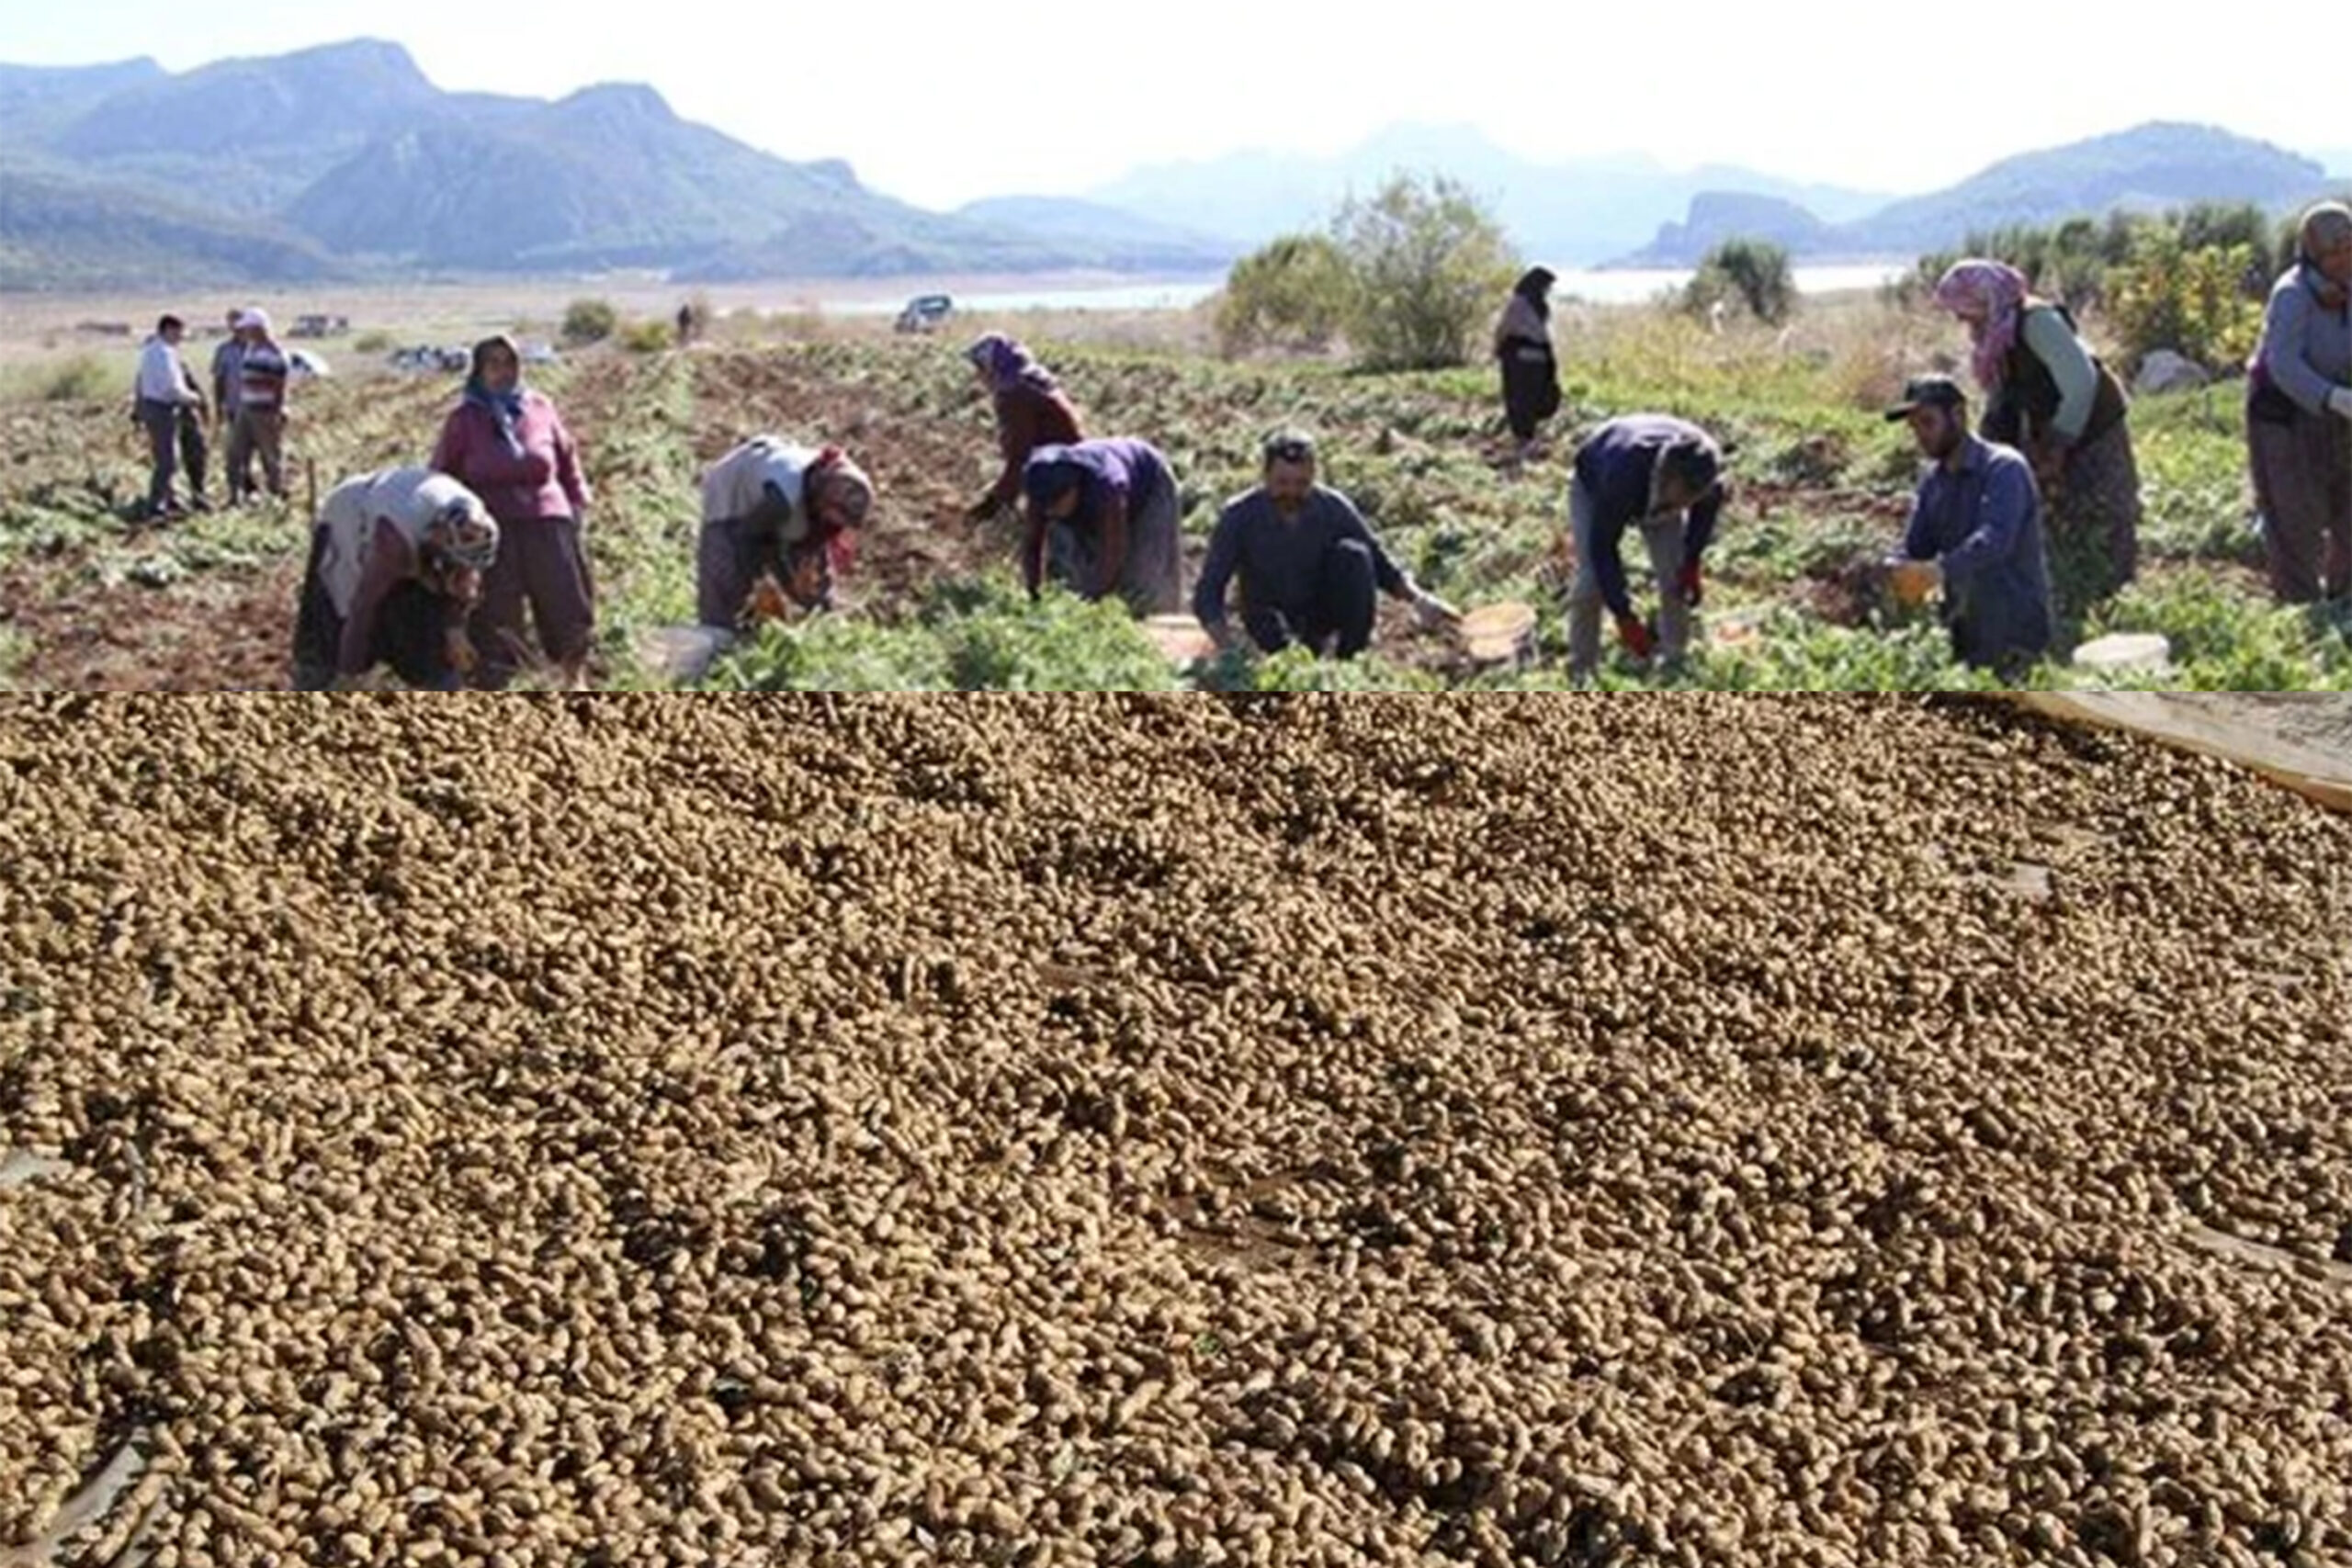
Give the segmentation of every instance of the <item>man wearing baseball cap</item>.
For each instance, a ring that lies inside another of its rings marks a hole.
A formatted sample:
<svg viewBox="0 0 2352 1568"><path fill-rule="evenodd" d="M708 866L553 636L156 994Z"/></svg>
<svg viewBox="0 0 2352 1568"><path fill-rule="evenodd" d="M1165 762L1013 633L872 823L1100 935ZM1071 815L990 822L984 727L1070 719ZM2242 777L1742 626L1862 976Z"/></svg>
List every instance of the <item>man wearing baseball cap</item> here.
<svg viewBox="0 0 2352 1568"><path fill-rule="evenodd" d="M228 460L232 501L241 502L254 495L253 463L258 456L270 495L283 501L287 495L283 453L287 396L291 367L288 356L274 338L269 316L262 308L250 307L236 320L241 346L237 358L236 416L232 433Z"/></svg>
<svg viewBox="0 0 2352 1568"><path fill-rule="evenodd" d="M1921 481L1901 551L1903 559L1938 564L1942 586L1941 614L1957 659L2011 679L2050 649L2053 629L2041 504L2030 465L2021 454L1968 433L1966 395L1951 378L1929 375L1912 380L1886 420L1906 423L1930 466Z"/></svg>

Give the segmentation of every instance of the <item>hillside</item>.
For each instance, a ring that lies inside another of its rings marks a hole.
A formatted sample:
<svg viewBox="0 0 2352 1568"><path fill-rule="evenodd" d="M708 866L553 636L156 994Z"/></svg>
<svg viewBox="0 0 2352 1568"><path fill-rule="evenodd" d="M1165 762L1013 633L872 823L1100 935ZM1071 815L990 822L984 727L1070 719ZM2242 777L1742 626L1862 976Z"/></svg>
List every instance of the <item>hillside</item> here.
<svg viewBox="0 0 2352 1568"><path fill-rule="evenodd" d="M1713 165L1679 172L1638 153L1545 164L1508 152L1471 127L1401 125L1328 159L1250 150L1207 160L1145 167L1092 192L1093 199L1252 246L1286 232L1319 229L1350 194L1367 194L1397 170L1442 172L1466 185L1490 204L1523 255L1559 265L1590 265L1642 244L1703 192L1724 190L1794 202L1842 220L1884 206L1887 196L1792 182L1747 169Z"/></svg>
<svg viewBox="0 0 2352 1568"><path fill-rule="evenodd" d="M37 174L19 164L0 171L0 293L35 288L192 288L246 282L297 282L341 276L347 268L306 240L271 222L244 220L233 214L135 192Z"/></svg>
<svg viewBox="0 0 2352 1568"><path fill-rule="evenodd" d="M1809 259L1907 258L1960 243L1968 233L2014 224L2045 224L2120 209L2158 209L2204 201L2252 204L2281 211L2316 196L2327 184L2324 164L2217 128L2153 121L2126 131L2003 160L1946 190L1896 201L1857 220L1833 224L1805 211L1771 213L1779 231L1760 234ZM1691 265L1713 242L1728 236L1723 220L1733 209L1717 192L1695 199L1688 221L1664 226L1647 247L1620 257L1614 265Z"/></svg>
<svg viewBox="0 0 2352 1568"><path fill-rule="evenodd" d="M785 161L679 117L651 86L602 84L552 102L437 89L398 44L366 39L265 59L225 61L174 76L147 62L85 69L6 68L0 75L0 126L12 131L0 156L34 181L0 209L0 288L132 287L243 276L258 281L329 267L402 274L652 267L692 280L789 275L891 276L918 271L1214 268L1227 257L1217 245L1128 214L1054 202L1031 209L1035 230L1008 211L968 216L927 212L866 189L846 163Z"/></svg>
<svg viewBox="0 0 2352 1568"><path fill-rule="evenodd" d="M956 217L1056 243L1099 247L1105 265L1120 270L1205 271L1227 265L1247 249L1237 242L1102 203L1075 198L1043 197L1008 197L982 200L956 209Z"/></svg>

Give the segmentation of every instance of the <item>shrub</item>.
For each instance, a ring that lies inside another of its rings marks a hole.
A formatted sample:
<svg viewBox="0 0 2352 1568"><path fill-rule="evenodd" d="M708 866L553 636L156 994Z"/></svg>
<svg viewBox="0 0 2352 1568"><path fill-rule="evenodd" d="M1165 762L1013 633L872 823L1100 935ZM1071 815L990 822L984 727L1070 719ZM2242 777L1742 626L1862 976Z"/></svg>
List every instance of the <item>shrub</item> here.
<svg viewBox="0 0 2352 1568"><path fill-rule="evenodd" d="M673 346L675 341L675 324L657 320L647 320L629 323L620 330L619 342L622 347L633 354L650 354L661 352Z"/></svg>
<svg viewBox="0 0 2352 1568"><path fill-rule="evenodd" d="M593 299L576 299L567 307L560 327L560 339L566 346L580 347L605 341L613 335L620 324L618 311L608 300Z"/></svg>
<svg viewBox="0 0 2352 1568"><path fill-rule="evenodd" d="M2217 371L2244 364L2259 338L2262 308L2245 297L2243 281L2256 264L2256 250L2245 242L2191 249L2180 232L2153 228L2139 234L2129 260L2110 273L2109 310L2124 354L2127 372L2150 352L2168 348Z"/></svg>
<svg viewBox="0 0 2352 1568"><path fill-rule="evenodd" d="M123 378L111 367L96 356L82 353L41 369L35 377L33 386L39 400L51 402L93 401L101 400L117 391Z"/></svg>
<svg viewBox="0 0 2352 1568"><path fill-rule="evenodd" d="M1409 175L1397 175L1370 200L1350 200L1333 221L1332 235L1354 279L1347 334L1364 367L1374 369L1436 369L1465 365L1514 273L1516 264L1500 228L1465 186L1440 175L1424 184Z"/></svg>
<svg viewBox="0 0 2352 1568"><path fill-rule="evenodd" d="M1267 349L1297 353L1324 351L1342 331L1352 307L1353 282L1348 259L1330 237L1309 234L1283 236L1236 264L1216 305L1216 332L1220 352L1229 358Z"/></svg>
<svg viewBox="0 0 2352 1568"><path fill-rule="evenodd" d="M1771 325L1783 321L1795 307L1796 296L1788 253L1782 247L1764 241L1736 238L1721 242L1706 254L1684 292L1684 306L1694 314L1705 314L1718 301L1736 299L1756 320Z"/></svg>

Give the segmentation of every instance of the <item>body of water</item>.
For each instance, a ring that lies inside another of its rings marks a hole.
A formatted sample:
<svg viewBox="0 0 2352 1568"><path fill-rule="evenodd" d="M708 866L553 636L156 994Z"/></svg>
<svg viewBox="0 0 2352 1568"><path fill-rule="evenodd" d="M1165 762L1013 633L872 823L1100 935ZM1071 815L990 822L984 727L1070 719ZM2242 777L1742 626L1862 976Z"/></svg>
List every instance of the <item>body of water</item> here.
<svg viewBox="0 0 2352 1568"><path fill-rule="evenodd" d="M959 313L1001 313L1031 310L1099 310L1122 312L1189 309L1215 294L1223 286L1222 275L1216 277L1038 290L986 290L951 294ZM1692 269L1600 270L1571 270L1561 273L1554 294L1557 301L1577 299L1609 305L1639 303L1690 282ZM1801 295L1876 288L1905 275L1911 269L1901 265L1795 266L1792 277ZM820 299L818 307L826 313L851 316L897 314L909 297L932 290L910 288L904 297Z"/></svg>

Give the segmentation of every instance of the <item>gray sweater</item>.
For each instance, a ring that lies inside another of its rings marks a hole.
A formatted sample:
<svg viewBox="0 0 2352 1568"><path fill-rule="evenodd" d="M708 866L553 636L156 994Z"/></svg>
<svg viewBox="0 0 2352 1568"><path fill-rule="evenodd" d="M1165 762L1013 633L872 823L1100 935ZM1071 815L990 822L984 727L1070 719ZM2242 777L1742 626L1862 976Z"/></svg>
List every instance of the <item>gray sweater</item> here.
<svg viewBox="0 0 2352 1568"><path fill-rule="evenodd" d="M2324 415L2329 391L2352 382L2352 313L2327 309L2318 299L2305 266L2299 265L2279 277L2269 297L2257 361L2272 382L2307 413Z"/></svg>

